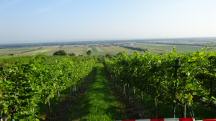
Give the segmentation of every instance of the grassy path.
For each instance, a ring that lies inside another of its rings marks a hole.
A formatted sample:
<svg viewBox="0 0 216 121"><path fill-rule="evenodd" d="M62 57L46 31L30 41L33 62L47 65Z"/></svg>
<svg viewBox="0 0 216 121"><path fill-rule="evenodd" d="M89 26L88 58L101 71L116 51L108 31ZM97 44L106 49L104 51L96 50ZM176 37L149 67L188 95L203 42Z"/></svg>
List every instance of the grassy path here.
<svg viewBox="0 0 216 121"><path fill-rule="evenodd" d="M53 109L53 113L51 117L50 115L50 120L55 121L113 121L117 119L121 119L122 111L122 106L113 95L112 89L111 89L107 79L106 79L103 66L98 64L98 65L92 73L91 72L87 78L86 78L81 87L80 86L81 91L78 92L76 96L70 95L72 94L66 94L71 98L66 98L61 102L59 102Z"/></svg>
<svg viewBox="0 0 216 121"><path fill-rule="evenodd" d="M106 79L104 75L103 69L102 67L98 67L96 71L96 74L94 82L90 85L89 89L86 94L86 98L89 100L88 105L89 112L87 116L84 118L89 121L112 121L120 116L120 109L121 105L120 104L115 98L112 94L108 84L108 80Z"/></svg>

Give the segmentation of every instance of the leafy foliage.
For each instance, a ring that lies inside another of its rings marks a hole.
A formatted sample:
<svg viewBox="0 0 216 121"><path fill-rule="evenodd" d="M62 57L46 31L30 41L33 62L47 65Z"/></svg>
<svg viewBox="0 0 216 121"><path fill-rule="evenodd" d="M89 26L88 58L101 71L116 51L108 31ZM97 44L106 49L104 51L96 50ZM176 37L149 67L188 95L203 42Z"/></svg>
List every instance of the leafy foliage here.
<svg viewBox="0 0 216 121"><path fill-rule="evenodd" d="M1 71L0 80L0 114L3 115L9 119L30 120L35 120L39 119L39 104L46 104L50 109L51 107L50 102L53 100L58 100L61 92L67 88L76 88L76 85L80 83L84 77L90 73L94 65L95 61L94 59L88 58L55 57L39 56L34 57L28 57L28 60L23 60L19 58L15 58L16 62L3 65L0 70Z"/></svg>
<svg viewBox="0 0 216 121"><path fill-rule="evenodd" d="M185 117L187 116L186 112L193 107L194 102L198 102L203 103L207 105L216 105L215 102L216 91L214 87L216 85L215 81L216 77L216 52L208 53L204 51L191 54L177 54L174 48L173 52L161 55L158 55L150 53L141 54L137 53L130 55L124 53L120 54L115 57L111 58L107 58L105 61L107 71L109 72L113 80L113 82L117 87L118 89L122 89L122 94L129 97L127 99L134 98L139 99L140 101L144 100L143 95L147 95L152 98L154 102L155 112L155 116L158 117L159 115L159 105L171 105L175 117L176 108L180 106L181 115ZM191 112L191 116L195 116L192 110Z"/></svg>

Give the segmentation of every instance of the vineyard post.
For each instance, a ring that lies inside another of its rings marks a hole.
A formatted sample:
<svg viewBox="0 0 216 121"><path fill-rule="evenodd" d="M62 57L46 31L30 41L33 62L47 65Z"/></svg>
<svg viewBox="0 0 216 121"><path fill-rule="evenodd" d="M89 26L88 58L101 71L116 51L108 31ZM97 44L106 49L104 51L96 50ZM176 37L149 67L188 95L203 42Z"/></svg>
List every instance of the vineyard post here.
<svg viewBox="0 0 216 121"><path fill-rule="evenodd" d="M2 112L4 111L1 110L1 106L0 109L0 121L2 121Z"/></svg>
<svg viewBox="0 0 216 121"><path fill-rule="evenodd" d="M185 102L184 107L184 118L188 117L187 116L187 104Z"/></svg>
<svg viewBox="0 0 216 121"><path fill-rule="evenodd" d="M48 100L48 107L49 117L49 121L50 121L50 117L52 116L51 111L51 107L50 100Z"/></svg>
<svg viewBox="0 0 216 121"><path fill-rule="evenodd" d="M159 109L158 105L159 107L158 101L158 97L156 95L154 100L155 104L155 109L156 107L155 112L156 118L160 117L159 116Z"/></svg>

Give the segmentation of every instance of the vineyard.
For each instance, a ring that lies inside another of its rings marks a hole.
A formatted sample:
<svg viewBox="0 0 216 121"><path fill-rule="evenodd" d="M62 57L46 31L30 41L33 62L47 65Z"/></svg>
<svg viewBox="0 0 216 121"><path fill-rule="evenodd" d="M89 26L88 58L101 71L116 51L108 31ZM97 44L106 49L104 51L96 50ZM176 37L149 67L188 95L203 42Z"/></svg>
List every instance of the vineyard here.
<svg viewBox="0 0 216 121"><path fill-rule="evenodd" d="M12 120L12 119L19 120L39 120L39 118L44 119L40 113L40 105L47 107L48 111L48 115L51 114L52 108L52 103L57 102L62 98L63 91L69 88L71 94L77 92L77 86L82 83L82 79L86 77L92 70L93 66L95 63L95 59L81 58L57 57L36 56L31 58L12 58L15 60L7 60L9 59L4 60L1 66L0 84L0 107L1 117Z"/></svg>
<svg viewBox="0 0 216 121"><path fill-rule="evenodd" d="M129 55L125 53L120 53L114 56L104 57L78 56L46 56L6 57L0 58L0 119L6 120L25 121L69 121L73 120L78 121L108 121L126 119L157 118L166 117L170 118L187 117L194 117L199 119L216 117L216 53L203 51L199 52L183 54L177 53L174 49L171 53L161 54L146 53L142 54L138 53L134 53Z"/></svg>
<svg viewBox="0 0 216 121"><path fill-rule="evenodd" d="M160 55L155 55L151 53L142 54L136 53L132 55L120 54L115 57L110 59L106 59L105 64L108 72L111 77L112 82L116 89L118 89L120 94L123 95L128 105L133 105L133 107L137 105L138 109L134 108L132 112L138 111L136 117L175 117L195 117L197 118L212 117L216 116L216 81L216 53L212 52L198 52L191 54L178 54L174 49L171 53Z"/></svg>

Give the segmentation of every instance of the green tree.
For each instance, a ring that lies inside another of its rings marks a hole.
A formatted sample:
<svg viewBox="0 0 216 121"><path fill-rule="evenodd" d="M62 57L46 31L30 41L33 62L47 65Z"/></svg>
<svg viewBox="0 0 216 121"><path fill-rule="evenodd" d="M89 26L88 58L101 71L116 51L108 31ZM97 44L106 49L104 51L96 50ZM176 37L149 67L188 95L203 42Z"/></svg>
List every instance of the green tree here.
<svg viewBox="0 0 216 121"><path fill-rule="evenodd" d="M68 54L63 50L59 50L55 52L52 54L55 56L64 56Z"/></svg>
<svg viewBox="0 0 216 121"><path fill-rule="evenodd" d="M86 53L87 55L91 55L92 53L91 49L90 51L89 49Z"/></svg>

